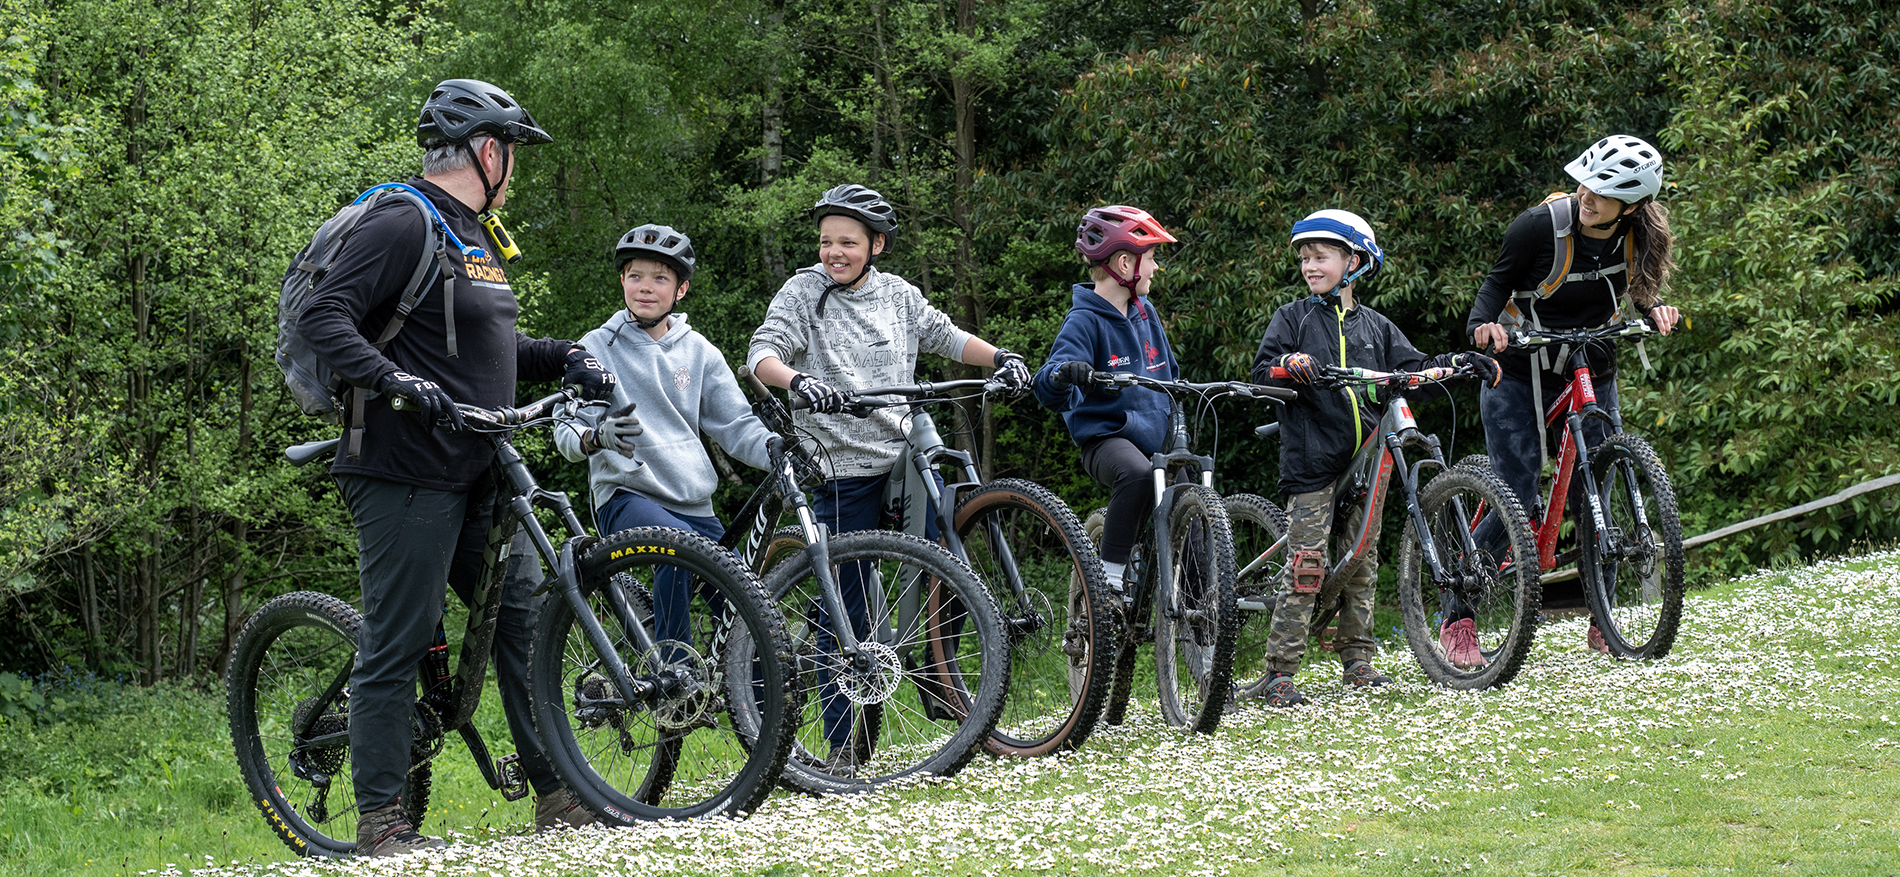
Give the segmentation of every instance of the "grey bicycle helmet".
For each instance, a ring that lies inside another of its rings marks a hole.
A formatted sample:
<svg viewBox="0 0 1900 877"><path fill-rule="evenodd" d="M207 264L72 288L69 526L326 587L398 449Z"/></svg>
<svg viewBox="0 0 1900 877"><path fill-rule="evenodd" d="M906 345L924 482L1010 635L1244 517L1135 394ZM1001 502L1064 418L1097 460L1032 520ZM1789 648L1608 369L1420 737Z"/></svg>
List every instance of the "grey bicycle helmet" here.
<svg viewBox="0 0 1900 877"><path fill-rule="evenodd" d="M696 255L689 236L668 226L655 224L645 224L634 228L620 238L615 249L616 267L623 269L628 261L634 258L651 258L671 264L677 272L681 283L690 281L696 266Z"/></svg>
<svg viewBox="0 0 1900 877"><path fill-rule="evenodd" d="M864 186L855 184L846 184L829 189L807 213L817 223L827 216L842 215L857 219L873 232L890 236L897 226L894 208L876 191Z"/></svg>
<svg viewBox="0 0 1900 877"><path fill-rule="evenodd" d="M438 84L422 107L417 128L417 143L425 148L465 143L468 139L479 134L488 134L506 142L528 145L551 143L553 139L535 123L530 114L501 89L485 82L467 79L451 79Z"/></svg>

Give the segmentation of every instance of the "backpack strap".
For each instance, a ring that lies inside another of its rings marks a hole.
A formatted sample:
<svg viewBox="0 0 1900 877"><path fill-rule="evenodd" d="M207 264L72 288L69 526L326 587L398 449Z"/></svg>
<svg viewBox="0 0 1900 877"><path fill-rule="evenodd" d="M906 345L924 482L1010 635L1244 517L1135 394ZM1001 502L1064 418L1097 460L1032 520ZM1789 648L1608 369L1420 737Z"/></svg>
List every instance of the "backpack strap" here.
<svg viewBox="0 0 1900 877"><path fill-rule="evenodd" d="M448 354L452 357L458 356L453 311L453 265L447 254L447 241L437 223L434 211L421 201L421 196L408 187L393 185L369 195L373 200L392 195L409 202L424 214L425 239L420 258L404 288L396 312L371 346L379 352L383 351L398 333L426 293L428 274L432 268L439 269L442 277ZM360 388L348 387L350 397L350 426L348 431L347 452L350 457L360 457L365 424L366 401L370 393Z"/></svg>

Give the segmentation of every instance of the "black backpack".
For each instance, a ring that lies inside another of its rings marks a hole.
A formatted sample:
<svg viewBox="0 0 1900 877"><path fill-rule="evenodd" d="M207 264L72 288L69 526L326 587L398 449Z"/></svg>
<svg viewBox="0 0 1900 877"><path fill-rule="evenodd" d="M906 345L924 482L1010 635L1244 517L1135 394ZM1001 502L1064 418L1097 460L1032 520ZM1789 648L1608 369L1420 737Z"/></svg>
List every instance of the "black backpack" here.
<svg viewBox="0 0 1900 877"><path fill-rule="evenodd" d="M421 256L403 291L397 311L372 346L381 352L393 339L427 291L426 282L433 267L440 270L446 307L452 315L452 284L455 276L447 242L453 235L435 209L419 191L402 183L390 183L372 187L321 225L311 242L296 254L285 275L279 301L275 358L286 384L301 410L336 424L344 421L344 395L351 396L350 456L360 455L364 402L371 393L355 392L321 360L299 331L299 322L310 303L314 288L331 267L344 244L373 207L389 197L406 201L423 214L427 235ZM456 356L456 340L452 317L446 332L449 356Z"/></svg>

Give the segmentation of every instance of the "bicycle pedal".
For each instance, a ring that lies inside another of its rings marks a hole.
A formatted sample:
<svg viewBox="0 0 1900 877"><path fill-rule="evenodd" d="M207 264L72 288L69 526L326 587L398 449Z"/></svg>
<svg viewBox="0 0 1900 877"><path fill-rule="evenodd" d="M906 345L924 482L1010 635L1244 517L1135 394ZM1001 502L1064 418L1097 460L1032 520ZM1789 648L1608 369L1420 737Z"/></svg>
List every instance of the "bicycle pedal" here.
<svg viewBox="0 0 1900 877"><path fill-rule="evenodd" d="M530 792L529 785L521 766L519 752L510 752L497 760L497 773L501 783L498 791L506 801L517 801L527 796Z"/></svg>

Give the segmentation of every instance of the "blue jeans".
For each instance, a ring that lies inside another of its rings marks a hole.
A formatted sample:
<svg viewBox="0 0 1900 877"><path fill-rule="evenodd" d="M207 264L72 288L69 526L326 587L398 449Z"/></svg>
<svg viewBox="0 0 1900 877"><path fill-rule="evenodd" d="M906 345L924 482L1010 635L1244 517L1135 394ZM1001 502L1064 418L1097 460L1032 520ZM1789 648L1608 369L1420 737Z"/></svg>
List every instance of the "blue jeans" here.
<svg viewBox="0 0 1900 877"><path fill-rule="evenodd" d="M689 516L670 511L650 499L633 492L622 490L609 499L595 514L603 535L637 527L668 527L690 531L717 542L724 534L724 527L716 517ZM655 635L657 639L690 642L690 618L687 609L690 605L693 576L677 567L666 566L655 572ZM723 606L722 598L709 589L706 595L712 605Z"/></svg>
<svg viewBox="0 0 1900 877"><path fill-rule="evenodd" d="M880 529L886 521L884 494L891 475L835 478L819 486L812 494L812 511L818 522L825 524L833 534ZM869 634L866 585L870 571L866 561L839 566L837 577L843 604L855 635L861 639ZM847 743L852 727L850 703L834 683L827 679L822 690L823 718L826 739L834 749ZM818 610L817 644L822 653L838 653L839 645L831 630L832 623L821 600ZM934 500L929 503L925 526L925 538L935 542L940 536ZM932 473L937 489L942 487L942 478Z"/></svg>

